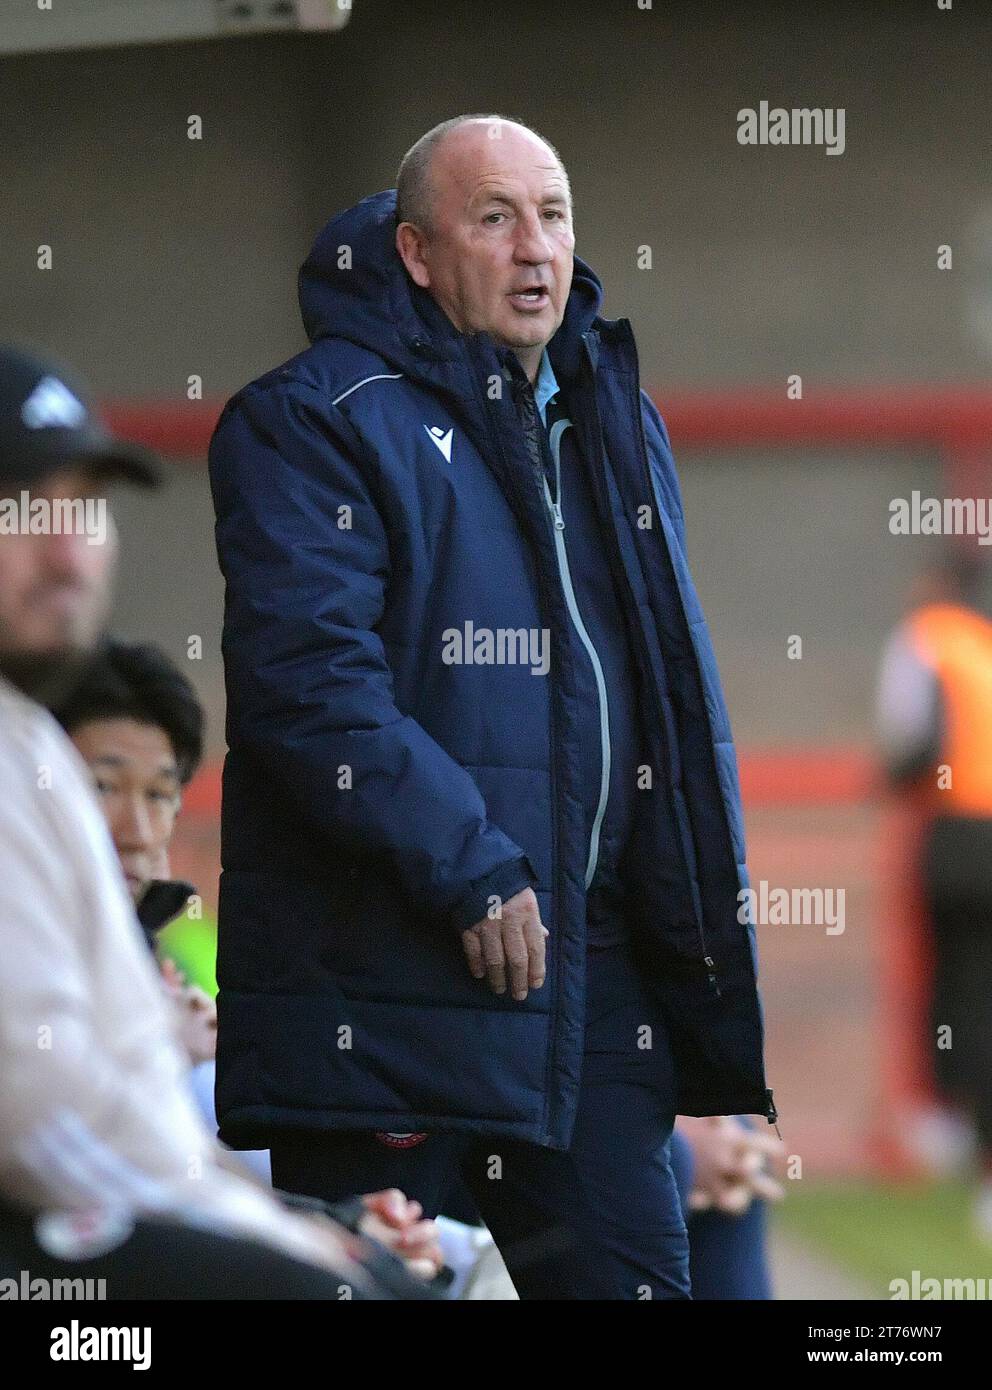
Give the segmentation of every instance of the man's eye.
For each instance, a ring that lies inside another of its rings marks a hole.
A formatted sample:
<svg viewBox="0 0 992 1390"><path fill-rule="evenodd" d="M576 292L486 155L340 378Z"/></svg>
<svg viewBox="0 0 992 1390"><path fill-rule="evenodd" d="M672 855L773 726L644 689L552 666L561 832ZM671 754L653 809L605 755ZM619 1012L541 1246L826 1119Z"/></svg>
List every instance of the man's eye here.
<svg viewBox="0 0 992 1390"><path fill-rule="evenodd" d="M111 793L114 789L112 785L96 777L94 784L97 793L101 795L106 795Z"/></svg>
<svg viewBox="0 0 992 1390"><path fill-rule="evenodd" d="M500 212L495 212L489 214L484 217L484 221L489 222L494 218L500 218L506 215Z"/></svg>

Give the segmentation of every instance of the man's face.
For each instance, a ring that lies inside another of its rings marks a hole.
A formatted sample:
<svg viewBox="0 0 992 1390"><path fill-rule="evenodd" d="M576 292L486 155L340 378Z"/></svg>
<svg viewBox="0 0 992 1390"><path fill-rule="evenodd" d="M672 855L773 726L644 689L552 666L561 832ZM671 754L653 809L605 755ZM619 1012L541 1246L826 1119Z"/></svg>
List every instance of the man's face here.
<svg viewBox="0 0 992 1390"><path fill-rule="evenodd" d="M485 331L516 352L525 367L535 373L544 347L558 329L564 315L572 280L574 239L570 197L565 175L549 149L536 137L509 122L470 122L451 133L436 150L431 167L434 217L430 236L416 236L405 223L397 230L397 246L412 277L436 299L456 328L463 332ZM537 287L537 296L519 293Z"/></svg>
<svg viewBox="0 0 992 1390"><path fill-rule="evenodd" d="M169 877L168 851L180 805L181 786L178 766L168 735L161 727L127 718L109 718L86 721L71 730L70 737L89 768L134 902L138 902L151 880Z"/></svg>
<svg viewBox="0 0 992 1390"><path fill-rule="evenodd" d="M105 537L96 541L80 527L70 534L26 534L22 531L0 534L0 670L6 662L66 662L92 649L108 616L117 545L116 531L109 517ZM65 469L26 489L32 502L38 498L49 504L58 499L98 499L101 487L85 470ZM0 486L0 497L20 500L21 488L5 483Z"/></svg>

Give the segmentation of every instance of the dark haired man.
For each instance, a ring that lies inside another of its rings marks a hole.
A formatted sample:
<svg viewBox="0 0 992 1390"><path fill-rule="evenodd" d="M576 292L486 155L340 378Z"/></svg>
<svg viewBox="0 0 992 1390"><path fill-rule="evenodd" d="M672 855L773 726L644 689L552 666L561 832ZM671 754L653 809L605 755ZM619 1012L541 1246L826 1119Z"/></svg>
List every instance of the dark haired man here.
<svg viewBox="0 0 992 1390"><path fill-rule="evenodd" d="M72 692L53 711L88 766L141 925L153 948L158 931L183 911L194 885L170 877L169 852L184 789L199 765L203 752L204 712L192 684L159 647L106 640ZM170 959L162 960L163 981L175 1001L180 1039L194 1067L212 1062L216 1046L216 1005L199 984L186 982Z"/></svg>

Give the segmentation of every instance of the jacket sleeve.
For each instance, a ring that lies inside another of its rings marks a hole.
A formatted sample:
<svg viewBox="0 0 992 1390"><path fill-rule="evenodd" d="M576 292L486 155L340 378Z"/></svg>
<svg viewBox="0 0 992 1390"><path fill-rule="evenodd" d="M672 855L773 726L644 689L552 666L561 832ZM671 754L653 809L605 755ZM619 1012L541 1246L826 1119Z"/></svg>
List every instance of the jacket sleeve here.
<svg viewBox="0 0 992 1390"><path fill-rule="evenodd" d="M249 386L229 403L215 431L209 453L219 561L227 583L224 635L229 740L285 788L302 817L326 836L329 847L386 855L411 902L462 930L485 916L490 894L505 899L538 880L523 850L487 819L485 803L474 781L415 720L396 706L390 666L376 628L384 612L390 571L390 540L370 482L372 465L347 419L310 387L296 382Z"/></svg>
<svg viewBox="0 0 992 1390"><path fill-rule="evenodd" d="M660 413L647 392L641 390L642 417L649 464L661 502L673 524L683 552L686 552L685 524L681 492L667 427Z"/></svg>

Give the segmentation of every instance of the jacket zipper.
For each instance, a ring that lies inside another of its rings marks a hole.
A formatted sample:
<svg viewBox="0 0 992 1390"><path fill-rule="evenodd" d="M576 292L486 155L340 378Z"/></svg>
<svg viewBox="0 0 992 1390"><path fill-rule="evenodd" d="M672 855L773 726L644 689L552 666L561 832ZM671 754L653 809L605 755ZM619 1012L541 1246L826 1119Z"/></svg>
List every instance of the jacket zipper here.
<svg viewBox="0 0 992 1390"><path fill-rule="evenodd" d="M560 576L570 616L592 665L596 682L600 721L601 747L601 781L599 799L591 833L585 880L586 890L590 885L597 869L601 828L607 807L611 766L611 742L606 684L601 662L581 616L571 576L565 541L565 523L562 512L562 490L560 452L562 435L572 422L562 418L554 423L550 432L550 444L555 470L556 496L552 499L546 476L542 478L545 497L554 525L554 538Z"/></svg>
<svg viewBox="0 0 992 1390"><path fill-rule="evenodd" d="M549 693L549 728L551 752L550 765L552 809L551 825L552 833L552 894L554 910L555 952L555 998L560 1001L563 951L562 906L564 896L561 883L559 806L556 755L558 736L555 693L552 689ZM474 362L469 354L470 375L477 397L481 401L483 416L492 420L493 432L505 471L509 473L508 461L499 426L489 398L478 381ZM552 1028L546 1066L545 1103L543 1140L550 1144L553 1136L548 1126L548 1115L553 1087L552 1081L557 1057L557 1022ZM539 561L537 569L546 611L551 609Z"/></svg>

